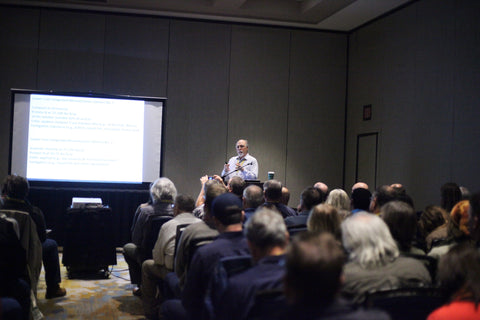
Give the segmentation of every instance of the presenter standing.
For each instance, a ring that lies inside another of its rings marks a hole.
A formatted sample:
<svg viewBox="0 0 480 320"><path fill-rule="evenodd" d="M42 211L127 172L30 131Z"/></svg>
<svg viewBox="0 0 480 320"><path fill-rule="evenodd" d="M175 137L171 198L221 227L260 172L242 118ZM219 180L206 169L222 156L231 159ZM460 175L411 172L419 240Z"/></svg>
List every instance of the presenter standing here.
<svg viewBox="0 0 480 320"><path fill-rule="evenodd" d="M236 151L238 156L235 156L229 159L228 163L225 164L221 175L226 181L230 180L234 176L238 176L246 180L253 180L257 179L258 175L258 163L256 159L252 156L248 154L248 141L244 139L239 139L236 144Z"/></svg>

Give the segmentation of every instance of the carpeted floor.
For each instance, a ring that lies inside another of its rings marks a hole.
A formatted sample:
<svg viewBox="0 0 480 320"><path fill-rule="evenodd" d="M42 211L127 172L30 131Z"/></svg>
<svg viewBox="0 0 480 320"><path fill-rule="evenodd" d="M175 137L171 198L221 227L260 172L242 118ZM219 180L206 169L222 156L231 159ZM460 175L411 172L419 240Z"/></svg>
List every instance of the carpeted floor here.
<svg viewBox="0 0 480 320"><path fill-rule="evenodd" d="M110 267L111 273L108 279L93 275L82 276L81 279L76 278L72 279L68 278L66 268L61 264L62 287L66 288L67 294L65 297L53 299L45 300L45 292L46 288L43 268L38 287L38 305L40 310L47 319L87 319L102 320L106 319L131 320L135 320L144 319L143 314L143 307L140 299L132 295L132 286L129 279L128 267L121 253L117 253L117 265Z"/></svg>

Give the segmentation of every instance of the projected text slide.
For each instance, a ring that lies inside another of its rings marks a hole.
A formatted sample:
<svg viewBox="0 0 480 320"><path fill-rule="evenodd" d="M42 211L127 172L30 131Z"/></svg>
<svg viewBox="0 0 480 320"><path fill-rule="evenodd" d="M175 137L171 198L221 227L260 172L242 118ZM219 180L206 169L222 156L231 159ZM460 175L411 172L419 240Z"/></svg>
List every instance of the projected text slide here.
<svg viewBox="0 0 480 320"><path fill-rule="evenodd" d="M28 152L27 175L31 179L95 181L142 182L143 135L144 125L144 102L139 100L125 100L84 97L75 97L40 95L32 95L30 103L30 121L28 139Z"/></svg>

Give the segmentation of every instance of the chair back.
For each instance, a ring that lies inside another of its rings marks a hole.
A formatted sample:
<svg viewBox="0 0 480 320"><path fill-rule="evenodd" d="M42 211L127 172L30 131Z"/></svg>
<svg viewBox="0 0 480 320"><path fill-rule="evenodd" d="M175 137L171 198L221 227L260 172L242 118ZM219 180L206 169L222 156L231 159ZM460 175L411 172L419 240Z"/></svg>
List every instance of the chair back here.
<svg viewBox="0 0 480 320"><path fill-rule="evenodd" d="M293 236L301 232L307 231L307 227L305 224L301 224L299 225L293 225L287 226L287 231L288 231L290 236Z"/></svg>
<svg viewBox="0 0 480 320"><path fill-rule="evenodd" d="M221 258L216 265L209 284L205 301L205 305L210 319L214 319L215 315L214 311L216 307L218 307L228 285L229 278L248 269L252 266L252 255L243 255L241 256L230 256Z"/></svg>
<svg viewBox="0 0 480 320"><path fill-rule="evenodd" d="M425 320L430 313L445 303L446 300L439 288L427 287L419 287L415 288L405 288L381 291L366 294L365 307L368 308L372 308L381 309L387 312L391 316L392 320L404 319L415 320Z"/></svg>
<svg viewBox="0 0 480 320"><path fill-rule="evenodd" d="M174 266L177 254L178 247L180 240L180 238L183 232L191 223L187 223L185 224L181 224L177 225L176 230L175 244L174 251ZM174 268L175 270L175 267Z"/></svg>
<svg viewBox="0 0 480 320"><path fill-rule="evenodd" d="M198 249L199 248L204 245L210 243L215 239L218 237L216 236L206 236L204 237L194 238L190 240L190 243L189 250L186 263L185 264L188 271L190 263L193 259L193 257L195 253Z"/></svg>
<svg viewBox="0 0 480 320"><path fill-rule="evenodd" d="M167 222L172 219L172 216L160 215L162 216L156 215L150 215L147 219L145 225L145 232L141 246L142 250L143 260L152 259L152 251L156 242L158 238L158 235L163 224Z"/></svg>
<svg viewBox="0 0 480 320"><path fill-rule="evenodd" d="M254 303L248 314L247 319L252 320L261 320L280 319L286 313L287 309L287 303L285 295L283 289L277 289L273 290L265 290L259 291L255 294L255 298Z"/></svg>

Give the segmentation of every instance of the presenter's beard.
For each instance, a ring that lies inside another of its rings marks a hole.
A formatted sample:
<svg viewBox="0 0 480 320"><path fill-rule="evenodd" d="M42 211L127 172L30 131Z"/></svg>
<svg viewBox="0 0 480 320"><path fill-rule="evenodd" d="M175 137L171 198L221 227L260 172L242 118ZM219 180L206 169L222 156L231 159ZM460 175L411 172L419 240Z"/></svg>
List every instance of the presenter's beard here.
<svg viewBox="0 0 480 320"><path fill-rule="evenodd" d="M237 153L239 157L243 157L244 156L243 152L240 151L238 152Z"/></svg>

